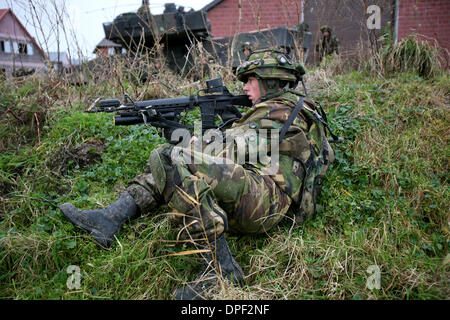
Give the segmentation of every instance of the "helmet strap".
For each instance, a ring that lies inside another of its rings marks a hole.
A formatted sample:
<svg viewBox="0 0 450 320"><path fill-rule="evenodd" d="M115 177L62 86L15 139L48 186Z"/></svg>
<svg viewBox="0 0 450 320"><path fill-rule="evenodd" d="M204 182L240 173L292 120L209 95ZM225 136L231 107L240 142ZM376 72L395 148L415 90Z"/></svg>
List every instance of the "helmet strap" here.
<svg viewBox="0 0 450 320"><path fill-rule="evenodd" d="M261 97L264 96L267 91L264 86L264 80L258 76L256 74L255 76L258 81L259 88Z"/></svg>
<svg viewBox="0 0 450 320"><path fill-rule="evenodd" d="M288 84L284 87L280 89L280 86L279 79L273 79L264 80L259 77L257 77L261 94L260 98L257 99L253 105L256 105L257 103L272 99L277 97L285 93L289 90L289 84ZM276 82L276 87L271 88L267 90L267 82L273 80L277 81Z"/></svg>
<svg viewBox="0 0 450 320"><path fill-rule="evenodd" d="M263 79L259 78L259 84L260 88L262 95L268 95L279 92L280 88L280 84L279 79ZM261 90L262 87L263 90Z"/></svg>
<svg viewBox="0 0 450 320"><path fill-rule="evenodd" d="M253 104L253 106L261 102L275 98L287 92L294 91L290 87L289 81L282 89L279 79L268 79L264 80L259 76L255 74L254 76L258 81L259 88L261 95Z"/></svg>

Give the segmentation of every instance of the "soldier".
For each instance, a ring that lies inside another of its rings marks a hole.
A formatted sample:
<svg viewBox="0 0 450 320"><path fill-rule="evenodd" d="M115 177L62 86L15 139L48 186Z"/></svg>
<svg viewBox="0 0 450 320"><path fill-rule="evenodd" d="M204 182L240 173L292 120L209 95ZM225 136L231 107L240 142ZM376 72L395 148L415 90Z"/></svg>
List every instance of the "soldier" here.
<svg viewBox="0 0 450 320"><path fill-rule="evenodd" d="M339 46L339 41L337 37L333 34L332 33L332 29L326 25L321 27L322 38L321 43L316 45L316 51L319 52L320 56L320 62L326 56L334 53L339 54L338 48Z"/></svg>
<svg viewBox="0 0 450 320"><path fill-rule="evenodd" d="M241 47L241 49L244 55L245 59L247 59L250 55L252 51L252 47L250 43L251 42L245 42Z"/></svg>
<svg viewBox="0 0 450 320"><path fill-rule="evenodd" d="M227 135L244 137L246 144L256 140L259 145L266 145L271 158L275 157L275 145L279 146L278 160L275 166L267 161L246 162L242 163L217 161L230 154L229 149L220 150L214 155L193 151L194 157L203 157L203 161L193 163L174 157L174 150L177 146L164 144L151 151L148 170L134 178L119 199L104 209L80 210L68 203L59 206L65 216L76 225L88 230L96 241L106 247L110 246L116 233L125 222L138 215L151 214L160 204L167 203L171 211L168 218L178 227L177 239L191 240L201 250L205 269L191 282L176 290L174 294L176 299L203 299L209 290L217 283L219 275L238 284L243 284L244 273L232 255L225 236L226 231L253 234L266 232L278 224L291 208L300 221L314 213L316 196L320 191L320 182L334 156L326 138L325 129L314 103L293 89L304 73L302 65L294 65L283 51L265 49L252 52L247 61L240 65L236 72L238 80L245 83L243 89L253 103L252 108L226 132ZM262 129L274 130L277 134L281 128L281 136L262 135ZM249 147L245 159L251 157ZM247 132L256 133L256 135L241 135Z"/></svg>

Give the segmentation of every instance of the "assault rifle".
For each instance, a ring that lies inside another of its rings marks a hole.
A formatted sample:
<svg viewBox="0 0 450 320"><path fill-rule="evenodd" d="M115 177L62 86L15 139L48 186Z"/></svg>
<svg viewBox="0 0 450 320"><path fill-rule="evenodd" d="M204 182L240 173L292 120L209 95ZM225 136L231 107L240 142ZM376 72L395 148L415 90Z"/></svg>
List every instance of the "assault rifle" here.
<svg viewBox="0 0 450 320"><path fill-rule="evenodd" d="M199 107L201 112L202 128L203 133L208 129L217 128L222 130L228 127L242 116L236 106L250 107L252 104L247 95L232 95L227 88L223 86L221 78L217 78L206 81L206 89L201 89L195 95L173 98L139 101L133 101L129 95L125 94L123 104L117 99L96 100L86 111L91 113L96 112L116 112L114 119L115 125L149 124L163 129L163 136L171 142L178 143L170 139L172 132L178 128L191 128L181 123L183 112L192 111L195 107ZM219 125L215 124L216 116L222 121ZM201 91L206 94L200 95Z"/></svg>

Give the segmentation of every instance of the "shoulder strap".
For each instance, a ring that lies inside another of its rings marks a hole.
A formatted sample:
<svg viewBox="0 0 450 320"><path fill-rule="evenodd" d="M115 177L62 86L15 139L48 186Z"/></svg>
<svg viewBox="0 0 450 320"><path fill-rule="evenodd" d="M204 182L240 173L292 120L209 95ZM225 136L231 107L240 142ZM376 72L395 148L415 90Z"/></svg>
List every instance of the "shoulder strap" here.
<svg viewBox="0 0 450 320"><path fill-rule="evenodd" d="M296 117L303 108L303 96L300 96L300 98L299 102L292 112L282 128L279 138L279 139L280 144L289 128L292 124Z"/></svg>
<svg viewBox="0 0 450 320"><path fill-rule="evenodd" d="M328 131L332 137L332 140L328 142L340 143L344 141L344 139L334 134L328 124L328 121L325 112L320 104L321 103L317 103L318 106L322 116L322 121L320 118L319 121L321 121L328 130Z"/></svg>

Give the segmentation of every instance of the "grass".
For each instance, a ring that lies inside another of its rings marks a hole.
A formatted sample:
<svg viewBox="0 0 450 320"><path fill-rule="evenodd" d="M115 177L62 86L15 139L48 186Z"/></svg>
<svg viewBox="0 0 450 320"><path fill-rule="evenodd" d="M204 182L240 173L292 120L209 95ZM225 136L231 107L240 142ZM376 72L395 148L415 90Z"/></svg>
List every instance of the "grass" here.
<svg viewBox="0 0 450 320"><path fill-rule="evenodd" d="M428 41L420 40L418 35L411 35L397 43L392 43L385 48L381 55L382 63L386 72L417 71L418 75L425 78L429 78L439 73L439 64L436 63L437 60L441 59L440 55L445 53L440 51L438 46L434 45Z"/></svg>
<svg viewBox="0 0 450 320"><path fill-rule="evenodd" d="M320 68L311 73L313 97L324 105L334 131L345 138L345 143L335 145L336 159L330 170L320 199L318 214L298 228L287 218L277 227L264 236L228 235L229 243L234 256L246 273L246 286L240 288L223 284L213 297L225 299L448 299L449 259L449 183L449 79L448 71L426 79L412 72L392 74L384 78L361 72L351 72L322 79ZM195 88L173 78L159 79L173 84L179 92L173 93L158 83L135 83L114 76L108 81L90 82L80 87L53 78L45 79L33 77L20 81L0 82L1 141L0 170L0 299L171 299L171 292L200 271L199 258L193 255L172 255L186 249L174 244L174 238L163 208L153 216L141 217L127 224L110 251L96 246L85 233L66 220L57 208L59 204L69 201L81 208L103 207L115 199L131 178L145 169L149 152L162 141L153 128L141 126L114 127L110 115L83 113L86 106L98 96L117 97L128 91L146 99L191 93ZM381 288L371 290L366 287L370 265L377 265L381 272ZM81 288L67 289L69 265L78 265L81 271ZM100 149L92 148L81 154L82 146L104 146ZM227 86L237 91L227 74Z"/></svg>

